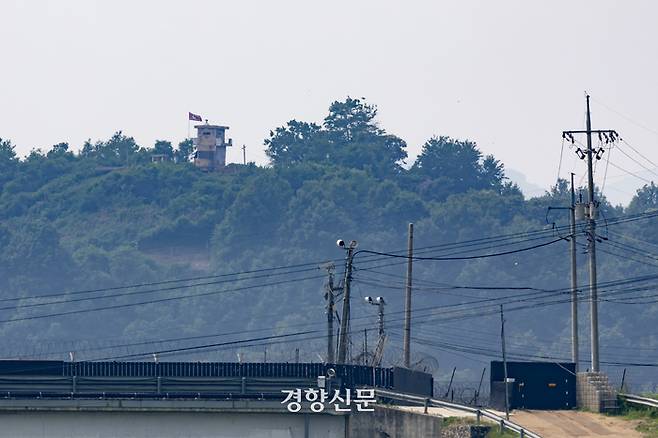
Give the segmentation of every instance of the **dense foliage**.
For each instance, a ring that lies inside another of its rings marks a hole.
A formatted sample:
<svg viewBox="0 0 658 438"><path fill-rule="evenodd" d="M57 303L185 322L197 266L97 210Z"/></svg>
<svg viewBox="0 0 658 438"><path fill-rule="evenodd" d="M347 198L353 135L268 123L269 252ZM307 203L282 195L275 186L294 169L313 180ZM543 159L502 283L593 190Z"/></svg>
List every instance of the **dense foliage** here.
<svg viewBox="0 0 658 438"><path fill-rule="evenodd" d="M169 141L158 141L149 149L119 131L106 141L87 142L76 153L64 142L19 160L9 139L0 140L0 287L3 357L66 357L69 350L84 358L115 357L136 352L254 337L310 329L324 329L323 272L314 267L333 259L340 275L343 253L333 243L339 238L359 240L359 249L403 250L408 222L415 222L417 248L545 228L547 206L568 206L570 193L564 180L543 196L526 200L518 187L506 179L503 164L491 156L484 156L474 142L442 136L428 139L414 163L407 162L406 142L376 124L376 107L356 98L332 103L323 124L294 121L273 130L264 142L272 164L266 167L229 165L224 172L202 173L188 161L193 146L187 140L174 149ZM417 262L414 304L418 309L478 299L514 297L524 292L480 289L461 291L436 285L506 287L563 288L569 286L568 243L561 243L508 256L468 261ZM438 360L441 373L458 365L457 379L470 380L498 353L498 315L488 313L470 319L445 319L446 310L439 316L418 312L416 360L428 355ZM386 360L390 363L400 360L400 311L402 307L403 260L375 260L364 255L355 260L354 330L353 351L360 352L362 326L374 317L374 306L361 305L362 295L385 296L388 302L389 336ZM657 347L658 339L654 331L658 306L602 303L602 359L609 361L656 361L654 356L606 346ZM507 315L510 351L569 358L569 304L514 311ZM635 254L644 264L602 241L599 268L602 282L654 272L656 264ZM265 347L271 360L292 360L295 345L307 361L324 353L325 341L318 337L302 342L242 347L249 360L259 360ZM197 281L197 287L176 290L178 283L92 292L98 289L309 263L317 265L250 274L255 278L219 277ZM634 245L658 245L658 221L636 221L603 232L612 242L624 235L640 241ZM602 199L601 212L607 218L658 208L657 188L652 184L639 190L627 209L612 206ZM229 336L118 347L124 343L234 332ZM481 254L536 244L510 242L473 247L468 254ZM235 349L205 352L202 358L234 360ZM586 304L581 305L582 346L586 355ZM454 345L483 348L482 355L453 349ZM549 219L565 225L567 213L553 211ZM444 254L451 251L437 247L419 251L424 255ZM580 279L586 283L585 258L580 251ZM151 164L153 154L164 155L169 161ZM103 311L71 313L98 307L111 307ZM162 300L132 307L127 304Z"/></svg>

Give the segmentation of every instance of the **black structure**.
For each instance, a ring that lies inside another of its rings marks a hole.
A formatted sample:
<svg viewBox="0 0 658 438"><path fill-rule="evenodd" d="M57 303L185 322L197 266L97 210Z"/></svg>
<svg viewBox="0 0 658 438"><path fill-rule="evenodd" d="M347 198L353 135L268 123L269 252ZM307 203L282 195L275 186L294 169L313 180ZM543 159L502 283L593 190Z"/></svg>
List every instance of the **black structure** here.
<svg viewBox="0 0 658 438"><path fill-rule="evenodd" d="M260 398L280 397L282 389L318 387L318 377L325 376L331 381L332 387L351 388L374 386L414 394L432 396L433 383L432 376L426 373L400 369L382 368L354 365L341 365L314 363L234 363L212 362L81 362L0 360L0 397L93 397L188 398L247 398L256 396Z"/></svg>
<svg viewBox="0 0 658 438"><path fill-rule="evenodd" d="M575 363L537 362L507 362L508 379L514 379L509 384L509 403L510 409L523 409L552 410L572 409L576 408L576 376ZM492 361L490 377L490 403L492 407L501 410L505 410L505 390L503 361Z"/></svg>

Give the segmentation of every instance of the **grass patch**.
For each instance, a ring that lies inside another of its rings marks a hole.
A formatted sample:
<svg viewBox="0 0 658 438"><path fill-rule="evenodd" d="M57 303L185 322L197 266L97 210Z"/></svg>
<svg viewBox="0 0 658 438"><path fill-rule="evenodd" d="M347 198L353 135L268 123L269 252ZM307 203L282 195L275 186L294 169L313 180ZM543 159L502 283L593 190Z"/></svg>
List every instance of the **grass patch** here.
<svg viewBox="0 0 658 438"><path fill-rule="evenodd" d="M476 420L472 418L466 417L444 417L443 420L443 425L444 427L448 427L454 425L472 425L476 424Z"/></svg>
<svg viewBox="0 0 658 438"><path fill-rule="evenodd" d="M513 437L517 438L520 436L519 435L513 432L506 430L501 434L498 427L495 427L491 429L491 431L485 436L488 438L506 438Z"/></svg>
<svg viewBox="0 0 658 438"><path fill-rule="evenodd" d="M501 434L499 430L499 426L495 423L483 420L480 424L492 427L490 431L487 435L487 438L506 438L513 437L518 438L518 434L506 430ZM444 427L447 427L455 425L476 425L477 423L476 419L468 417L443 417L443 423Z"/></svg>
<svg viewBox="0 0 658 438"><path fill-rule="evenodd" d="M637 407L621 402L619 416L630 421L637 421L640 423L636 426L636 430L642 433L645 438L658 438L658 410L649 407L645 408Z"/></svg>

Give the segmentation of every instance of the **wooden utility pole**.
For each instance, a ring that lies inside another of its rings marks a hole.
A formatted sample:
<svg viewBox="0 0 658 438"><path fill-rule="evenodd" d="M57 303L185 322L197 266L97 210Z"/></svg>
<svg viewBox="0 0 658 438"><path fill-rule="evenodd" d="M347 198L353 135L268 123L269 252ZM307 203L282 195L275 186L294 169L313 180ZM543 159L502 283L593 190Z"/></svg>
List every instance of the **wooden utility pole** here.
<svg viewBox="0 0 658 438"><path fill-rule="evenodd" d="M575 364L575 370L578 371L579 353L578 326L578 297L577 274L577 262L576 239L575 204L574 173L571 173L571 197L570 220L570 232L571 236L570 243L571 269L571 321L572 343L572 360Z"/></svg>
<svg viewBox="0 0 658 438"><path fill-rule="evenodd" d="M325 298L327 302L327 353L327 363L334 363L335 359L334 340L334 317L335 297L334 292L336 289L334 286L334 274L333 272L335 267L333 263L329 263L323 266L327 270L328 276L328 281L326 287Z"/></svg>
<svg viewBox="0 0 658 438"><path fill-rule="evenodd" d="M596 214L598 205L595 200L594 185L593 158L600 160L604 151L602 147L595 151L592 146L592 134L596 133L601 138L605 138L606 143L615 141L620 137L615 130L591 130L590 96L586 95L586 130L563 131L563 138L575 143L574 134L585 134L587 142L585 152L580 147L575 151L581 159L587 159L588 181L588 193L587 220L589 280L590 297L591 363L592 372L600 371L599 359L598 302L596 254Z"/></svg>
<svg viewBox="0 0 658 438"><path fill-rule="evenodd" d="M505 397L505 409L506 419L509 420L509 397L508 378L507 365L505 343L505 336L504 327L505 323L503 310L503 306L501 303L500 307L501 323L501 339L502 353L504 373Z"/></svg>
<svg viewBox="0 0 658 438"><path fill-rule="evenodd" d="M379 366L382 360L384 352L384 346L387 338L385 330L384 321L384 307L386 303L383 297L379 296L374 299L371 297L365 297L365 302L369 303L369 304L378 306L378 341L374 351L373 356L372 365L376 367Z"/></svg>
<svg viewBox="0 0 658 438"><path fill-rule="evenodd" d="M413 223L409 223L408 228L408 240L407 263L407 268L405 294L405 314L403 340L403 351L404 359L403 364L405 368L410 368L410 349L411 327L411 304L412 282L413 250Z"/></svg>
<svg viewBox="0 0 658 438"><path fill-rule="evenodd" d="M346 364L346 359L348 340L348 331L350 315L350 287L352 276L352 263L354 254L354 250L357 246L357 242L353 240L349 244L345 249L347 250L345 276L343 291L343 304L339 339L338 358L337 363L342 364ZM341 240L340 239L338 245L345 248L345 243Z"/></svg>
<svg viewBox="0 0 658 438"><path fill-rule="evenodd" d="M364 365L368 366L368 337L367 328L364 328L364 348L363 361Z"/></svg>
<svg viewBox="0 0 658 438"><path fill-rule="evenodd" d="M243 144L242 148L241 148L243 152L243 164L245 165L247 164L246 159L246 145Z"/></svg>

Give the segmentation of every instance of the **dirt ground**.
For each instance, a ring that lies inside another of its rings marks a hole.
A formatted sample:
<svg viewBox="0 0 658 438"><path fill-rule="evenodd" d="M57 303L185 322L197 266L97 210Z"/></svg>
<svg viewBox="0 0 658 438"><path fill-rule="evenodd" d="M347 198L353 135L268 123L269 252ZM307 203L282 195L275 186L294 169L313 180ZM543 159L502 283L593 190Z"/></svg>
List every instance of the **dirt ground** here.
<svg viewBox="0 0 658 438"><path fill-rule="evenodd" d="M634 429L638 423L634 421L628 421L621 418L611 417L592 413L577 411L526 411L516 410L509 419L540 435L544 438L563 438L576 437L580 438L601 437L608 437L641 438L642 434Z"/></svg>
<svg viewBox="0 0 658 438"><path fill-rule="evenodd" d="M597 437L618 438L642 438L642 434L634 429L639 422L625 420L620 418L579 411L532 411L514 410L510 416L510 420L538 434L544 438L592 438ZM443 408L429 408L427 412L431 415L439 415L445 417L459 417L475 419L474 415L461 411ZM422 413L423 407L399 407L403 409ZM495 412L502 416L503 412Z"/></svg>

